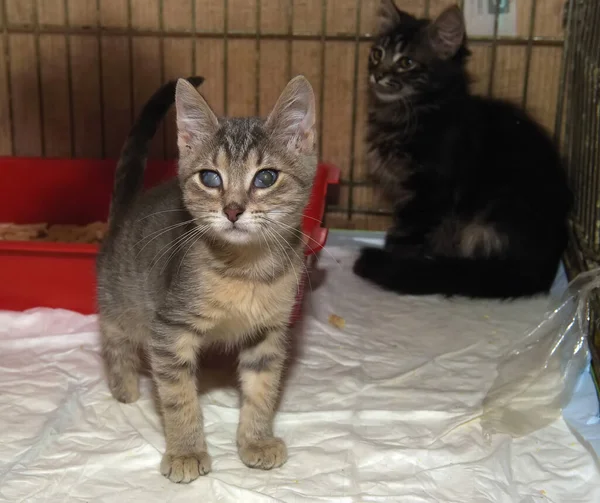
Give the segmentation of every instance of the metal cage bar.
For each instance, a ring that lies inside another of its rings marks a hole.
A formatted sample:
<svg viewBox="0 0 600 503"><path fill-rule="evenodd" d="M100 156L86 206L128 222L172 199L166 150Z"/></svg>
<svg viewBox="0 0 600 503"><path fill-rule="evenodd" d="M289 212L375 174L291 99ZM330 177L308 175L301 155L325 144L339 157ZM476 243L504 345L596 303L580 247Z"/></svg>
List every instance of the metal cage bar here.
<svg viewBox="0 0 600 503"><path fill-rule="evenodd" d="M354 74L352 88L352 108L349 149L350 147L349 158L350 161L348 186L349 186L347 205L347 216L348 220L352 219L354 207L354 184L356 161L356 143L357 121L358 82L360 47L360 29L362 9L362 0L356 0L355 32L356 38L354 45Z"/></svg>
<svg viewBox="0 0 600 503"><path fill-rule="evenodd" d="M288 17L287 21L288 25L287 34L288 39L287 44L287 59L286 63L287 67L286 73L288 82L292 77L292 68L293 48L294 11L294 0L288 0Z"/></svg>
<svg viewBox="0 0 600 503"><path fill-rule="evenodd" d="M165 62L165 36L164 11L164 0L159 0L158 6L159 10L159 33L158 37L159 41L159 56L160 80L162 84L166 79ZM168 141L167 134L167 129L163 127L162 134L162 145L163 157L166 158Z"/></svg>
<svg viewBox="0 0 600 503"><path fill-rule="evenodd" d="M98 69L99 91L100 119L100 149L102 158L106 157L106 136L105 113L104 84L104 70L102 48L102 35L100 13L100 0L96 0L96 12L97 40ZM37 7L37 1L36 3L36 9Z"/></svg>
<svg viewBox="0 0 600 503"><path fill-rule="evenodd" d="M8 22L6 2L3 0L1 5L2 13L2 17L4 21L2 33L4 47L5 73L7 92L9 121L10 127L10 154L15 155L15 135L13 115L12 85L11 82L10 47L10 43L8 35Z"/></svg>
<svg viewBox="0 0 600 503"><path fill-rule="evenodd" d="M255 115L260 116L260 107L261 95L260 90L261 78L260 74L261 54L261 38L262 6L262 0L256 0L256 10L255 14L256 32L256 41L255 50L256 54L255 63L255 84L256 88L255 93Z"/></svg>
<svg viewBox="0 0 600 503"><path fill-rule="evenodd" d="M36 63L35 67L39 98L39 118L38 116L40 131L40 137L41 155L45 157L46 151L46 146L44 126L44 95L42 91L41 55L40 43L39 20L39 7L38 2L35 2L33 10L34 34L34 40L36 59Z"/></svg>
<svg viewBox="0 0 600 503"><path fill-rule="evenodd" d="M86 27L45 25L41 24L38 31L42 34L69 34L73 35L88 34L95 34L99 31L106 35L156 36L168 34L169 37L178 38L190 38L190 31L174 30L166 32L161 29L150 29L111 27ZM291 35L286 33L262 33L260 39L277 40L296 40L319 41L323 39L327 41L339 41L354 42L357 37L353 34L340 33L324 34L307 34L295 33ZM564 43L563 37L545 36L534 36L532 40L533 45L562 47ZM529 43L529 39L525 37L497 36L498 45L514 45L525 46ZM9 33L32 33L32 27L28 25L14 24L10 23L5 29ZM230 32L226 35L232 39L253 40L257 37L255 31L247 32ZM200 38L222 38L225 33L218 31L198 31L196 35ZM470 36L469 43L488 43L492 41L493 37L477 36ZM360 34L359 41L373 41L373 34ZM325 12L327 0L322 0ZM223 0L227 5L229 0Z"/></svg>
<svg viewBox="0 0 600 503"><path fill-rule="evenodd" d="M75 124L73 93L73 84L71 42L71 36L67 30L64 35L65 39L65 51L67 75L67 84L69 111L70 139L70 153L71 157L75 157L76 147L76 140L74 132ZM63 5L65 16L65 26L69 28L70 24L68 0L64 0ZM133 85L130 90L133 94Z"/></svg>
<svg viewBox="0 0 600 503"><path fill-rule="evenodd" d="M325 86L325 62L326 52L327 30L327 18L328 0L322 0L321 7L321 32L319 40L320 42L320 76L319 107L319 112L318 117L319 125L318 129L319 133L318 140L318 149L319 155L322 155L323 149L323 137L322 133L323 129L323 118Z"/></svg>
<svg viewBox="0 0 600 503"><path fill-rule="evenodd" d="M530 12L530 16L528 34L528 40L525 59L525 66L523 87L521 105L524 109L526 107L527 103L529 83L529 75L531 66L531 62L533 50L533 41L538 0L532 0Z"/></svg>
<svg viewBox="0 0 600 503"><path fill-rule="evenodd" d="M228 42L230 37L229 30L229 0L223 0L224 18L224 23L222 36L223 38L223 75L224 97L224 101L223 105L224 109L224 115L228 115L228 92L229 88L228 79L228 54L229 46Z"/></svg>
<svg viewBox="0 0 600 503"><path fill-rule="evenodd" d="M494 14L494 18L493 33L491 43L491 57L489 77L488 84L488 89L487 93L489 97L493 95L494 80L496 67L497 51L498 41L499 19L499 6L500 8L499 0L496 0L496 8Z"/></svg>
<svg viewBox="0 0 600 503"><path fill-rule="evenodd" d="M133 125L135 118L135 99L134 62L133 39L131 35L127 35L129 73L131 77L131 84L129 92L129 97L131 105L130 110L130 120ZM133 21L133 13L132 0L127 0L127 26L129 31L132 31Z"/></svg>

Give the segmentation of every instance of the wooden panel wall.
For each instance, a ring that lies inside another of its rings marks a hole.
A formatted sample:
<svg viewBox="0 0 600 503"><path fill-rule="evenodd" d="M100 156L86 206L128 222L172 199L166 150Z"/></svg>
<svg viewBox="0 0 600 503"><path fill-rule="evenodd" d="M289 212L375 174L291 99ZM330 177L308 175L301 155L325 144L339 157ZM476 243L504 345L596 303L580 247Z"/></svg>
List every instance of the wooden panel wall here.
<svg viewBox="0 0 600 503"><path fill-rule="evenodd" d="M330 208L328 225L338 227L380 229L388 226L387 208L369 182L365 169L363 140L366 111L366 61L379 0L0 0L0 155L64 157L116 157L134 116L153 91L168 78L200 73L207 79L201 90L217 112L234 115L266 115L288 79L300 72L308 77L315 89L320 109L320 146L322 158L340 166L343 180L338 204ZM518 9L517 38L475 39L470 43L473 53L470 68L475 79L474 88L479 93L505 97L525 105L549 130L554 126L562 49L562 0L512 0ZM172 158L176 153L172 111L155 139L151 156ZM397 6L413 13L435 15L454 0L397 0Z"/></svg>

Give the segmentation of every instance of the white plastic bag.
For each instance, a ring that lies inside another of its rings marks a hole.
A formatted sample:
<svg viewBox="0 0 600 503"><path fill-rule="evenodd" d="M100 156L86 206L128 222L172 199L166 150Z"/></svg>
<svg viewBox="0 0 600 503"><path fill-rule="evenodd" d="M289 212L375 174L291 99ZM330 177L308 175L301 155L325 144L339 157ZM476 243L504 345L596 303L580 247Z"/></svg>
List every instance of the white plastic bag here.
<svg viewBox="0 0 600 503"><path fill-rule="evenodd" d="M548 425L556 419L571 398L577 381L589 362L587 340L589 320L589 302L592 291L600 286L600 268L579 275L571 282L554 310L533 330L511 349L498 365L496 379L484 399L481 424L484 435L488 437L495 433L506 433L518 438Z"/></svg>

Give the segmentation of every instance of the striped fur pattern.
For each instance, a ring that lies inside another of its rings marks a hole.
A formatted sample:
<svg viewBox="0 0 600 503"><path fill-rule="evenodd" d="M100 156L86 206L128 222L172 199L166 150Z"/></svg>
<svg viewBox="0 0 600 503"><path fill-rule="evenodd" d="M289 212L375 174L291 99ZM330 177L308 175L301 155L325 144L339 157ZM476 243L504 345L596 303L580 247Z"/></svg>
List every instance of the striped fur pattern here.
<svg viewBox="0 0 600 503"><path fill-rule="evenodd" d="M173 100L174 82L158 92L142 112L120 160L109 233L98 260L98 299L102 342L110 389L115 399L128 404L139 398L139 370L147 358L158 393L164 418L166 450L159 468L171 481L187 483L210 471L211 463L203 431L203 417L197 394L198 356L212 344L239 349L239 374L242 396L237 442L240 458L248 466L267 470L282 465L288 457L284 441L274 436L273 422L286 353L286 332L303 267L302 212L309 198L316 168L314 95L310 84L301 76L289 82L268 118L217 118L192 85L199 81L179 79L176 88L179 159L178 178L141 194L141 181L149 136L139 131L153 131L166 108L153 102L157 96L163 105L169 92Z"/></svg>
<svg viewBox="0 0 600 503"><path fill-rule="evenodd" d="M417 295L437 294L497 298L511 298L547 292L552 284L567 241L567 219L572 203L572 198L558 151L546 131L522 110L510 103L474 96L470 92L466 64L468 54L463 14L457 6L448 7L434 20L418 19L398 9L392 0L381 0L378 32L369 57L369 107L367 141L368 168L394 206L394 225L388 232L384 250L364 248L354 268L356 274L382 287L399 293Z"/></svg>

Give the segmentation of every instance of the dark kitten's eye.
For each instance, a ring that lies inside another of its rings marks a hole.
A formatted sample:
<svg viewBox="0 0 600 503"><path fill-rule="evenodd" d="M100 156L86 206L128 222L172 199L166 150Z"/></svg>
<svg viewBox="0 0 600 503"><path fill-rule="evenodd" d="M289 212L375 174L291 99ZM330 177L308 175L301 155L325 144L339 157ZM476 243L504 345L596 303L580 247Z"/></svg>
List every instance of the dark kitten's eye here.
<svg viewBox="0 0 600 503"><path fill-rule="evenodd" d="M401 57L398 61L397 63L398 67L404 70L407 70L412 68L415 66L415 62L409 57Z"/></svg>
<svg viewBox="0 0 600 503"><path fill-rule="evenodd" d="M277 171L268 169L266 169L258 172L255 176L253 181L253 185L257 188L265 188L269 187L273 185L277 179L278 175Z"/></svg>
<svg viewBox="0 0 600 503"><path fill-rule="evenodd" d="M373 64L377 64L383 59L384 53L383 49L379 47L375 47L371 49L370 58Z"/></svg>
<svg viewBox="0 0 600 503"><path fill-rule="evenodd" d="M203 184L207 187L212 188L219 188L222 184L222 180L220 176L216 171L208 170L204 170L200 172L200 179Z"/></svg>

